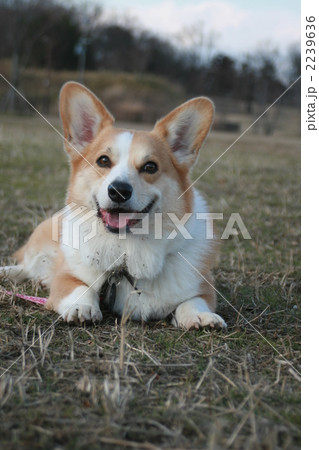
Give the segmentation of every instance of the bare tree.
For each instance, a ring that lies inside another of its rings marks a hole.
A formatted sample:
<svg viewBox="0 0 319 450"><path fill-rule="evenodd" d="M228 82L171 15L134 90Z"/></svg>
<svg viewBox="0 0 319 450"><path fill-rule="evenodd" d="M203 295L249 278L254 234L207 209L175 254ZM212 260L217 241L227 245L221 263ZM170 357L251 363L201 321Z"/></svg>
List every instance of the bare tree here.
<svg viewBox="0 0 319 450"><path fill-rule="evenodd" d="M175 36L175 41L179 47L185 49L187 54L190 59L191 64L199 67L204 66L207 62L211 60L215 48L215 44L217 37L216 33L212 31L206 31L203 23L201 21L190 26L184 27L181 32L177 33Z"/></svg>
<svg viewBox="0 0 319 450"><path fill-rule="evenodd" d="M84 75L86 63L87 55L87 49L92 40L97 23L102 11L101 7L98 6L93 3L83 2L79 6L77 10L77 18L81 32L81 36L75 48L75 52L77 53L78 57L78 79L82 84L84 81Z"/></svg>
<svg viewBox="0 0 319 450"><path fill-rule="evenodd" d="M16 89L20 89L21 74L30 61L35 54L35 47L39 48L44 47L47 54L47 67L50 68L52 61L52 54L53 42L57 43L57 32L54 36L50 36L50 32L55 27L62 22L61 18L65 16L66 8L62 5L57 3L52 0L0 0L1 36L6 46L6 53L11 59L11 69L10 82ZM11 111L15 109L16 103L16 94L14 89L10 88L4 102L4 109Z"/></svg>

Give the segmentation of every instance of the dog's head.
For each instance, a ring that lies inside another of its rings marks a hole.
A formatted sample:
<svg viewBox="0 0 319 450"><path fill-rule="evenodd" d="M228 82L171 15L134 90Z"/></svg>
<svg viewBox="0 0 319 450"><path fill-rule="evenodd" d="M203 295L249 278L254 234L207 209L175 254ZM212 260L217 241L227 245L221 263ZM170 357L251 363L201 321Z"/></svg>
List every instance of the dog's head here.
<svg viewBox="0 0 319 450"><path fill-rule="evenodd" d="M60 112L63 124L66 150L70 156L71 166L71 175L67 201L97 209L98 215L110 231L117 232L124 227L135 227L137 214L148 214L174 212L178 217L192 210L192 191L186 189L190 186L189 171L195 162L200 148L212 124L214 109L211 101L203 97L193 99L185 103L157 122L151 132L125 130L113 127L114 119L112 115L94 94L83 86L74 82L69 82L62 87L60 98Z"/></svg>

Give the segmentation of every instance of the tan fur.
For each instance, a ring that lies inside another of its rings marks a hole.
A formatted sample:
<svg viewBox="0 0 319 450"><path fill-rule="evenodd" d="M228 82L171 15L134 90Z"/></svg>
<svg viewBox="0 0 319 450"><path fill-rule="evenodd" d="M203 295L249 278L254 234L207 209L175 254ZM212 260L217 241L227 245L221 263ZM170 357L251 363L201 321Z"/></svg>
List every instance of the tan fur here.
<svg viewBox="0 0 319 450"><path fill-rule="evenodd" d="M55 274L50 290L50 295L48 301L45 305L47 309L56 310L61 300L72 292L76 288L80 286L85 286L85 283L73 276L70 272L69 268L62 252L60 251L57 258L55 266Z"/></svg>
<svg viewBox="0 0 319 450"><path fill-rule="evenodd" d="M214 286L214 280L212 275L209 271L204 275L205 279L201 280L199 296L203 298L204 299L211 310L213 313L216 309L216 292L212 286Z"/></svg>
<svg viewBox="0 0 319 450"><path fill-rule="evenodd" d="M20 263L18 264L22 263L24 258L25 252L27 248L27 244L25 244L15 252L12 256L15 262Z"/></svg>
<svg viewBox="0 0 319 450"><path fill-rule="evenodd" d="M25 245L24 245L13 254L13 256L20 264L25 257L25 256L35 254L39 252L45 248L49 249L54 252L58 252L59 248L59 243L53 240L52 239L52 220L53 219L49 218L39 224L31 235L29 239Z"/></svg>
<svg viewBox="0 0 319 450"><path fill-rule="evenodd" d="M207 303L212 311L214 312L216 308L216 290L211 286L214 286L214 280L212 275L211 270L214 264L216 255L215 242L214 240L209 240L207 244L206 254L204 256L198 269L199 271L205 279L202 280L200 286L200 291L199 295L204 298Z"/></svg>

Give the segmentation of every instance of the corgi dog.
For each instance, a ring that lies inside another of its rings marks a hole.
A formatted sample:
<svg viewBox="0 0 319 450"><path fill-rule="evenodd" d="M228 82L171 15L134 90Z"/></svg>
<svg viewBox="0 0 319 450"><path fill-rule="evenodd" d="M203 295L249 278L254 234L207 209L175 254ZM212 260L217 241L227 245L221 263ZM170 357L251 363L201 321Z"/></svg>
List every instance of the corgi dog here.
<svg viewBox="0 0 319 450"><path fill-rule="evenodd" d="M212 235L212 222L202 219L203 213L207 215L207 206L200 194L192 187L189 174L212 124L214 113L213 103L206 97L195 98L183 104L158 121L151 132L115 128L113 116L92 92L79 83L69 82L62 87L60 95L60 114L63 126L65 146L71 168L64 212L65 217L71 217L75 206L91 213L81 223L79 245L69 245L70 220L55 220L55 216L42 222L34 231L26 244L14 254L17 265L0 268L2 275L18 282L24 279L35 279L51 289L46 307L57 312L67 322L102 321L100 305L101 290L110 310L121 316L126 311L132 319L141 320L161 319L171 316L173 325L186 329L205 327L225 328L226 324L215 312L216 298L211 269L215 251L213 238L207 239L207 234ZM147 217L148 231L143 234L140 229Z"/></svg>

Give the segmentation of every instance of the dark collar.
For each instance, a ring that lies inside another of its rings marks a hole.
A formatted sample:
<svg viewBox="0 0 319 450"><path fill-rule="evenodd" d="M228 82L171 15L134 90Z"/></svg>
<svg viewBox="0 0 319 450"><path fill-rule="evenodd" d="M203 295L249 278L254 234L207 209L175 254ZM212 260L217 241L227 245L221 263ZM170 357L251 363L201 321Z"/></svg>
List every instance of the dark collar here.
<svg viewBox="0 0 319 450"><path fill-rule="evenodd" d="M139 296L141 292L136 286L136 280L128 271L125 267L121 267L109 272L106 280L102 286L100 293L100 301L106 301L111 312L112 311L116 300L116 288L121 282L125 277Z"/></svg>

